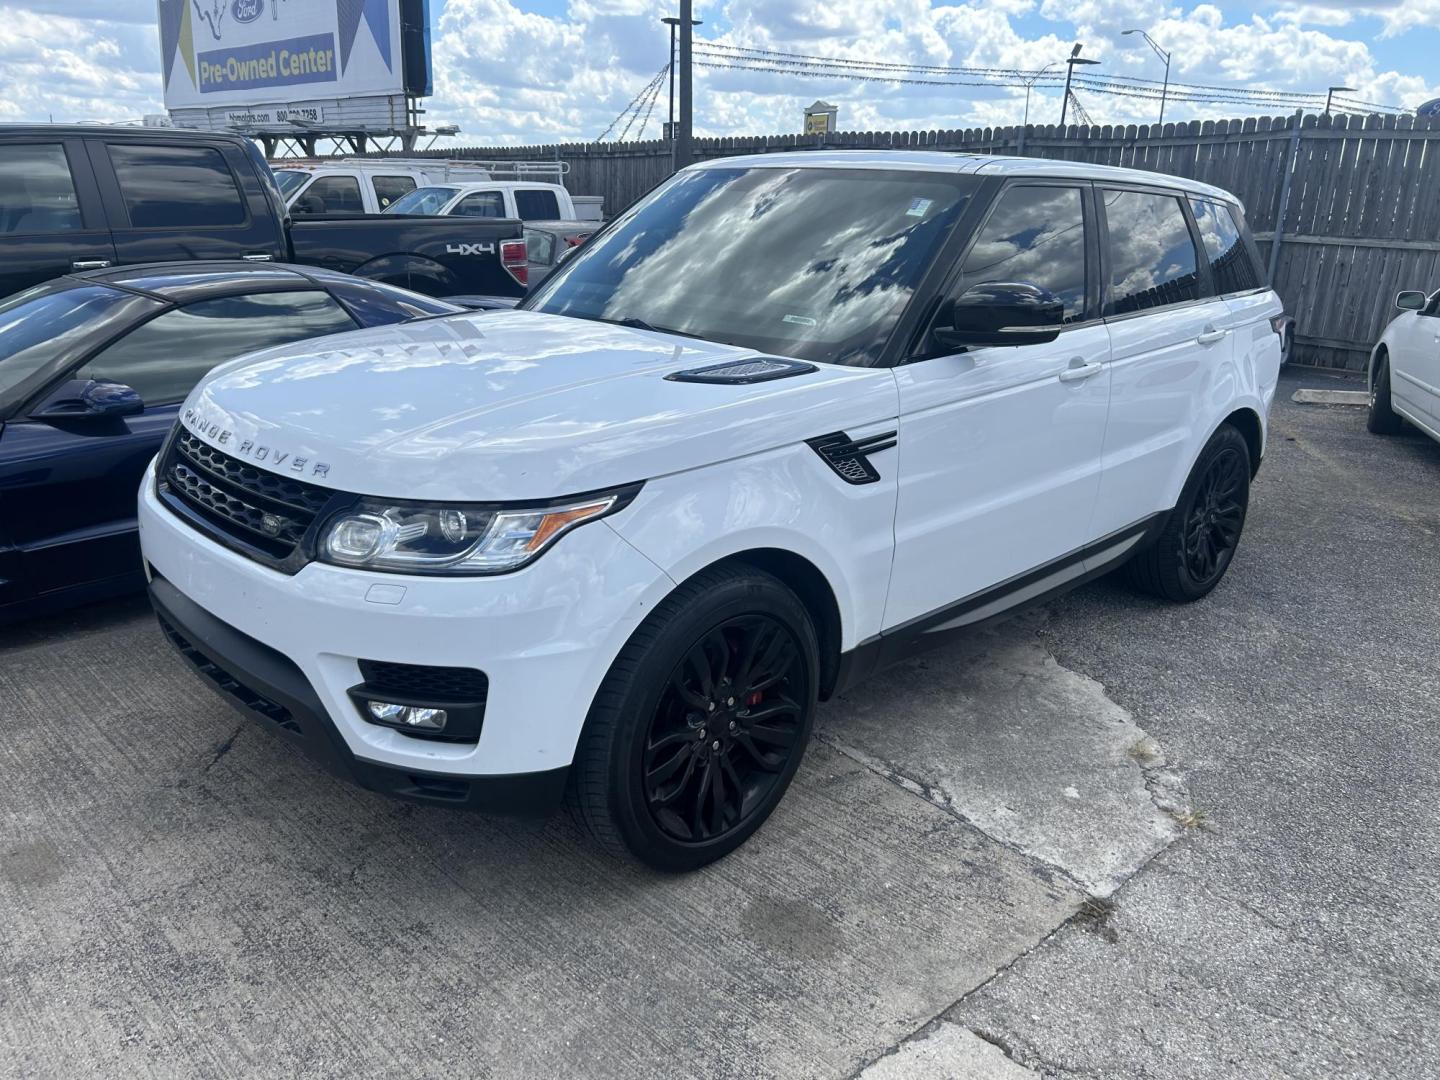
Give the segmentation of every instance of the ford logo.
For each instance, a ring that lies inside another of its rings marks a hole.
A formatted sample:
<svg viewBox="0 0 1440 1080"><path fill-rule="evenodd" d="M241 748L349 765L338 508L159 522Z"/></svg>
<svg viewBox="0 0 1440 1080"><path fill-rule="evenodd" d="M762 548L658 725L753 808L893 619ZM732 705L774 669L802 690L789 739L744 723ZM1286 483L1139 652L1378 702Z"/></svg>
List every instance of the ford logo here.
<svg viewBox="0 0 1440 1080"><path fill-rule="evenodd" d="M239 23L250 23L260 17L264 9L264 0L233 0L231 11L234 20Z"/></svg>

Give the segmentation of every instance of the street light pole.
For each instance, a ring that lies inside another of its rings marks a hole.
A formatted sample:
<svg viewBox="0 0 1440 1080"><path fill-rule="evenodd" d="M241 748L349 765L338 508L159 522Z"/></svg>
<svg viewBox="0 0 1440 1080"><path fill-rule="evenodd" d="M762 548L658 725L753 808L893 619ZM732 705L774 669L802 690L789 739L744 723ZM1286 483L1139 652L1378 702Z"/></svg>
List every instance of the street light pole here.
<svg viewBox="0 0 1440 1080"><path fill-rule="evenodd" d="M1065 62L1067 66L1067 72L1060 124L1063 129L1065 125L1071 91L1071 82L1075 65L1098 65L1100 61L1081 58L1079 55L1082 49L1082 43L1076 43L1069 58Z"/></svg>
<svg viewBox="0 0 1440 1080"><path fill-rule="evenodd" d="M1161 98L1158 123L1163 125L1163 120L1168 90L1168 80L1170 71L1172 54L1157 44L1145 30L1129 29L1123 31L1122 35L1140 34L1156 54L1165 62L1165 72Z"/></svg>
<svg viewBox="0 0 1440 1080"><path fill-rule="evenodd" d="M1333 97L1337 92L1355 92L1356 88L1345 86L1332 86L1328 88L1326 104L1324 114L1328 115L1331 113Z"/></svg>
<svg viewBox="0 0 1440 1080"><path fill-rule="evenodd" d="M1055 61L1050 61L1034 74L1030 79L1026 80L1026 94L1024 112L1024 118L1022 122L1022 128L1028 125L1028 117L1030 106L1030 102L1031 92L1038 79L1043 76L1048 69L1054 65Z"/></svg>

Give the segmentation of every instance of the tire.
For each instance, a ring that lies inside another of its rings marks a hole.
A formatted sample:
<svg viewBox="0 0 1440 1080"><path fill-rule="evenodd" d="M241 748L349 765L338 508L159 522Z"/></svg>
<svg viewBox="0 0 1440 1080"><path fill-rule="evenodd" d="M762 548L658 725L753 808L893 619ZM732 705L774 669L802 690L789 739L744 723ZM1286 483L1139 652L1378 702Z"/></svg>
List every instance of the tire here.
<svg viewBox="0 0 1440 1080"><path fill-rule="evenodd" d="M1237 549L1248 509L1251 460L1247 441L1236 428L1228 424L1220 426L1200 454L1177 502L1154 543L1136 554L1126 568L1130 581L1141 590L1171 602L1188 604L1209 594L1223 578Z"/></svg>
<svg viewBox="0 0 1440 1080"><path fill-rule="evenodd" d="M712 568L687 581L657 606L619 653L592 704L571 771L567 800L573 814L605 850L669 873L694 870L731 853L763 824L783 796L799 766L813 726L819 677L818 637L807 610L791 590L768 573L738 565Z"/></svg>
<svg viewBox="0 0 1440 1080"><path fill-rule="evenodd" d="M1282 353L1280 363L1281 368L1289 365L1293 356L1295 340L1295 332L1293 326L1287 326L1282 337L1281 346Z"/></svg>
<svg viewBox="0 0 1440 1080"><path fill-rule="evenodd" d="M1399 433L1403 426L1403 419L1393 411L1391 396L1391 385L1388 353L1381 351L1376 358L1376 369L1371 384L1367 428L1372 434L1391 435Z"/></svg>

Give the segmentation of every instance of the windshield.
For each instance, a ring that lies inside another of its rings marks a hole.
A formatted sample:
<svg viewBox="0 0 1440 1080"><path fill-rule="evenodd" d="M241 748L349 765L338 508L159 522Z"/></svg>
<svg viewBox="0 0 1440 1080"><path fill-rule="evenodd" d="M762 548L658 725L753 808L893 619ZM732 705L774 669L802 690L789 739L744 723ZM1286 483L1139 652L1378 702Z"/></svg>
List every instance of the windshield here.
<svg viewBox="0 0 1440 1080"><path fill-rule="evenodd" d="M448 187L421 187L401 197L394 202L383 212L390 214L415 215L437 215L457 192L458 188Z"/></svg>
<svg viewBox="0 0 1440 1080"><path fill-rule="evenodd" d="M25 384L29 378L61 356L94 328L95 323L115 309L135 300L134 294L101 285L71 287L46 284L0 301L0 413L34 387Z"/></svg>
<svg viewBox="0 0 1440 1080"><path fill-rule="evenodd" d="M649 326L807 360L854 365L874 364L899 316L974 190L974 180L949 173L855 169L754 167L709 168L681 174L638 205L571 259L523 306L543 312Z"/></svg>
<svg viewBox="0 0 1440 1080"><path fill-rule="evenodd" d="M273 173L283 196L287 199L299 189L312 174L299 170L278 170Z"/></svg>

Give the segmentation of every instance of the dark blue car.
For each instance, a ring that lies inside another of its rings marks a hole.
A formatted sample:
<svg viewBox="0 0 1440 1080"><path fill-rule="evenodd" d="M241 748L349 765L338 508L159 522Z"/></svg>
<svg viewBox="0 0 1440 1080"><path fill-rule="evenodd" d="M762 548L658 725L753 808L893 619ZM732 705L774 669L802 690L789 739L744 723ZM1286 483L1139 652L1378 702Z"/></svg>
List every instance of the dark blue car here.
<svg viewBox="0 0 1440 1080"><path fill-rule="evenodd" d="M453 305L383 284L313 268L273 264L191 262L126 267L68 276L0 300L0 622L143 587L136 531L136 494L142 473L175 420L179 405L197 381L214 366L251 351L303 339L463 310Z"/></svg>

